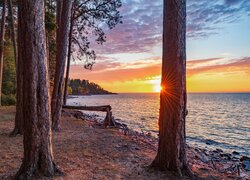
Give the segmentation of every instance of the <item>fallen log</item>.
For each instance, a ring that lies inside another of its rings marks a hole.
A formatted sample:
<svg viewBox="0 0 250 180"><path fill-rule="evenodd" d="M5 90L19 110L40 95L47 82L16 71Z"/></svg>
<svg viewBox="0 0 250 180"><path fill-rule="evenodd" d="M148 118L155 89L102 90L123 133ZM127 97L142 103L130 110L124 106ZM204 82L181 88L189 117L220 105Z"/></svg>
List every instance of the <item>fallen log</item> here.
<svg viewBox="0 0 250 180"><path fill-rule="evenodd" d="M110 105L96 106L74 106L64 105L63 108L66 109L75 109L79 110L92 111L96 111L107 112L108 110L111 111L111 109L112 109Z"/></svg>
<svg viewBox="0 0 250 180"><path fill-rule="evenodd" d="M112 113L111 109L112 109L110 105L96 106L74 106L64 105L63 108L66 109L74 109L78 110L93 111L97 111L106 112L106 117L105 117L103 125L106 127L109 126L116 126L114 118L112 115Z"/></svg>

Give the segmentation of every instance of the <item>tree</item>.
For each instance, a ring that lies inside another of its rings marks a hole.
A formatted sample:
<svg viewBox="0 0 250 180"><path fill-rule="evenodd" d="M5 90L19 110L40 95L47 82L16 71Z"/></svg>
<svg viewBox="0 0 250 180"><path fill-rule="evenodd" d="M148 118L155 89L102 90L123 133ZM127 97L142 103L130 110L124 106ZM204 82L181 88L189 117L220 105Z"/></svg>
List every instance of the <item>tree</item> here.
<svg viewBox="0 0 250 180"><path fill-rule="evenodd" d="M185 43L186 37L186 0L164 0L164 9L163 32L163 48L162 71L162 75L161 84L163 88L160 95L160 104L159 127L159 144L156 157L152 163L151 166L157 169L175 171L181 175L186 172L190 173L187 162L185 147L186 146L185 131L186 105L186 47Z"/></svg>
<svg viewBox="0 0 250 180"><path fill-rule="evenodd" d="M68 83L69 75L70 67L71 53L72 41L73 29L74 23L75 9L74 11L75 5L77 3L74 3L72 7L72 12L70 13L72 13L70 18L70 22L69 39L68 50L67 59L66 74L64 88L63 100L63 104L66 105L66 99L68 91Z"/></svg>
<svg viewBox="0 0 250 180"><path fill-rule="evenodd" d="M15 179L31 179L34 174L36 174L49 177L54 175L58 170L53 160L52 146L51 141L51 130L49 96L49 91L47 63L46 43L44 18L44 1L38 0L19 0L19 36L18 45L20 48L19 55L23 61L23 67L25 64L25 71L22 71L23 75L23 104L22 108L23 114L23 119L25 124L24 129L23 144L24 142L24 156L21 167L15 176Z"/></svg>
<svg viewBox="0 0 250 180"><path fill-rule="evenodd" d="M18 134L23 134L23 125L24 121L23 116L23 76L23 57L21 53L22 53L23 49L23 44L22 37L23 35L21 29L21 14L20 5L18 8L18 44L17 49L18 47L17 53L16 72L16 85L17 89L16 94L16 110L14 128L13 130L10 134L10 136L15 136Z"/></svg>
<svg viewBox="0 0 250 180"><path fill-rule="evenodd" d="M120 14L118 9L120 8L122 4L120 0L95 0L91 1L79 0L74 0L74 6L71 19L70 31L68 51L67 67L65 81L66 86L68 83L70 66L72 51L71 49L73 48L76 55L77 59L81 60L85 56L85 69L91 69L95 61L96 56L94 51L90 49L90 42L88 38L92 32L96 37L96 42L99 44L103 44L106 40L105 34L103 30L103 26L105 23L108 27L110 29L114 28L118 23L122 23ZM63 103L66 104L67 90L67 85L64 89L64 94Z"/></svg>
<svg viewBox="0 0 250 180"><path fill-rule="evenodd" d="M58 0L57 9L57 24L58 22L57 39L56 66L53 91L52 96L51 106L52 110L52 116L53 130L60 130L60 119L61 115L62 103L63 98L62 93L64 74L66 59L68 43L69 35L69 31L71 12L73 1L73 0L64 1Z"/></svg>
<svg viewBox="0 0 250 180"><path fill-rule="evenodd" d="M4 42L5 30L6 14L6 0L3 0L2 16L1 23L0 41L0 107L1 105L1 100L2 88L2 84L3 68L3 54Z"/></svg>

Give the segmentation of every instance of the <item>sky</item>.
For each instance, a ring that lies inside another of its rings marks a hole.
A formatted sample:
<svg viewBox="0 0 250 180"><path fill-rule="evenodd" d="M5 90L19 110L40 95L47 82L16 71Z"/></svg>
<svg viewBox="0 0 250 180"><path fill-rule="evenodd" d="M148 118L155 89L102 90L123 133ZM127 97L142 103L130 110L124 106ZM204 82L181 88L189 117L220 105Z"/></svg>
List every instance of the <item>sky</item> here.
<svg viewBox="0 0 250 180"><path fill-rule="evenodd" d="M188 92L250 92L250 0L187 0L187 38L186 42L187 50L187 88ZM88 79L89 81L97 83L107 90L114 92L156 92L160 90L160 80L162 55L162 28L163 0L122 0L123 5L120 10L123 23L116 26L113 30L106 30L107 40L103 45L92 44L91 48L95 50L97 57L96 62L91 71L84 69L82 62L73 62L70 71L70 78Z"/></svg>

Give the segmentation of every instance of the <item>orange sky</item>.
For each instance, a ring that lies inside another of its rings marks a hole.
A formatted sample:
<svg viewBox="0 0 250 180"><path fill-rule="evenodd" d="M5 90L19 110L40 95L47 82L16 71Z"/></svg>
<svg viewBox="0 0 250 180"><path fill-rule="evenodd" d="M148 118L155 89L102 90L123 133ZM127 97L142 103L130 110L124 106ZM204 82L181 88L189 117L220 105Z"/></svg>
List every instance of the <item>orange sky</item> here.
<svg viewBox="0 0 250 180"><path fill-rule="evenodd" d="M160 57L154 57L154 58L134 62L123 63L108 61L101 61L94 65L93 71L86 70L80 65L72 65L70 76L72 78L87 79L93 82L100 84L103 88L113 92L154 92L159 91L160 77L161 70ZM211 58L213 59L192 60L187 62L187 86L188 92L250 92L250 58L245 58L232 60L228 60L221 58Z"/></svg>

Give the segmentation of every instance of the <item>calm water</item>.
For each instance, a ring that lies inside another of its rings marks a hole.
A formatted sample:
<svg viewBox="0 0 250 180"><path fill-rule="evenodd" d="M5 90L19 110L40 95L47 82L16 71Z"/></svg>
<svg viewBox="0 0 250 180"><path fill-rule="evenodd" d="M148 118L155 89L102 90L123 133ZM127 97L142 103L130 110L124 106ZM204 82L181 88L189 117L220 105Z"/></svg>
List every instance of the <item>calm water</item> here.
<svg viewBox="0 0 250 180"><path fill-rule="evenodd" d="M189 113L187 117L187 142L192 145L211 149L220 148L228 152L237 151L242 154L250 156L250 94L240 94L188 94L188 107ZM132 129L146 133L150 132L152 135L157 136L158 132L159 97L159 94L121 94L117 95L109 95L85 96L69 99L67 104L76 105L105 105L110 104L112 107L113 114L116 119L127 124ZM95 113L103 117L106 114L101 114Z"/></svg>

